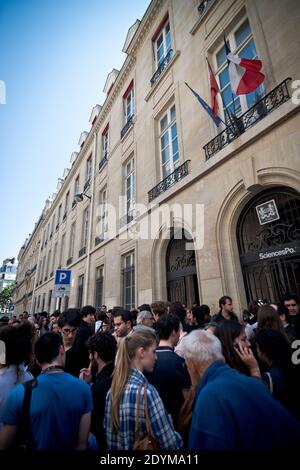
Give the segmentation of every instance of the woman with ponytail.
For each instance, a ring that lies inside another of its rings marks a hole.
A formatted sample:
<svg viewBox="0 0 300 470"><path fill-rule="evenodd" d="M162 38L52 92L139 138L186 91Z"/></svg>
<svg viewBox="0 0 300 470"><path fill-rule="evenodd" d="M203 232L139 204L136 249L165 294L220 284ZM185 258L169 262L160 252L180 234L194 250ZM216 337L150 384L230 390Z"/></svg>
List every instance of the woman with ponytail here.
<svg viewBox="0 0 300 470"><path fill-rule="evenodd" d="M166 411L162 401L156 389L148 383L143 373L144 371L151 372L155 366L157 344L155 335L150 331L136 331L122 339L119 345L111 388L106 399L106 409L104 423L106 434L108 450L133 450L135 438L135 418L137 414L137 402L138 392L141 384L139 411L139 431L141 435L146 434L146 420L144 410L144 395L145 385L147 388L147 406L149 415L151 435L155 438L159 445L161 450L179 450L182 446L182 440L180 436L174 429L173 423Z"/></svg>

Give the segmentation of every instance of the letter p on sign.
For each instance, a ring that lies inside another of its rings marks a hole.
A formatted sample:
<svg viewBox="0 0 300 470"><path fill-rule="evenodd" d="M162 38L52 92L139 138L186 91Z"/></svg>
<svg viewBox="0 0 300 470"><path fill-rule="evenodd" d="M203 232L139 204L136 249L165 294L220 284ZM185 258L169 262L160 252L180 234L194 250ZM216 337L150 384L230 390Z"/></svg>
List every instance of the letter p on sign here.
<svg viewBox="0 0 300 470"><path fill-rule="evenodd" d="M59 275L59 283L63 283L63 282L67 277L66 273L64 272L60 272Z"/></svg>

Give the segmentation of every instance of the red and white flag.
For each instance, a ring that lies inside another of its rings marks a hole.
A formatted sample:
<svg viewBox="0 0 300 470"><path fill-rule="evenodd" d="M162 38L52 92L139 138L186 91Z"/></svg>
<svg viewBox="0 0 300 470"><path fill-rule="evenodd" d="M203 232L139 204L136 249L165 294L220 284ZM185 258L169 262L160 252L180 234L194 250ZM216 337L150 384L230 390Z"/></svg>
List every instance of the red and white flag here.
<svg viewBox="0 0 300 470"><path fill-rule="evenodd" d="M232 92L237 95L247 94L253 91L258 88L265 79L265 75L260 72L262 65L262 61L255 59L250 59L240 58L232 53L229 48L225 40L226 55L227 57L229 69L229 75Z"/></svg>
<svg viewBox="0 0 300 470"><path fill-rule="evenodd" d="M217 95L220 91L219 87L216 80L209 62L207 58L207 62L209 71L210 81L211 101L211 108L214 114L214 115L218 115L219 108L217 99Z"/></svg>

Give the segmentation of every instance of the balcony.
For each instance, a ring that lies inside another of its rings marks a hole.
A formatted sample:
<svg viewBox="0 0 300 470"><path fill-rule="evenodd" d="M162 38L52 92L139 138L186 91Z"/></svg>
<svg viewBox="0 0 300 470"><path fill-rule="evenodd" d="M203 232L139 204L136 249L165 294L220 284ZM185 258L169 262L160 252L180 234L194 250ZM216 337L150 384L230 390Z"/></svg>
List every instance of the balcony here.
<svg viewBox="0 0 300 470"><path fill-rule="evenodd" d="M98 168L100 172L101 171L107 163L108 159L107 153L106 152L101 160L100 160Z"/></svg>
<svg viewBox="0 0 300 470"><path fill-rule="evenodd" d="M186 176L189 174L189 166L190 160L187 160L173 172L165 178L153 188L148 192L148 198L149 202L150 202L161 194L167 190L176 183L180 181Z"/></svg>
<svg viewBox="0 0 300 470"><path fill-rule="evenodd" d="M120 218L119 224L120 228L124 227L125 226L131 222L134 218L134 216L133 211L131 211L129 212Z"/></svg>
<svg viewBox="0 0 300 470"><path fill-rule="evenodd" d="M170 49L165 57L163 58L154 74L151 79L150 81L151 85L151 87L153 86L167 66L171 59L173 54L173 49Z"/></svg>
<svg viewBox="0 0 300 470"><path fill-rule="evenodd" d="M288 82L292 78L287 78L275 88L261 99L258 102L239 117L232 117L232 123L229 125L220 133L203 147L204 148L206 161L214 155L250 128L284 103L290 99L290 96L288 88Z"/></svg>
<svg viewBox="0 0 300 470"><path fill-rule="evenodd" d="M86 247L84 247L80 249L79 252L79 257L80 257L86 254Z"/></svg>
<svg viewBox="0 0 300 470"><path fill-rule="evenodd" d="M95 246L96 246L104 241L104 234L102 234L96 237L95 238Z"/></svg>
<svg viewBox="0 0 300 470"><path fill-rule="evenodd" d="M212 4L214 0L204 0L199 4L198 9L200 16L202 16L209 6Z"/></svg>
<svg viewBox="0 0 300 470"><path fill-rule="evenodd" d="M66 266L69 266L72 262L73 261L73 257L69 257L67 261Z"/></svg>
<svg viewBox="0 0 300 470"><path fill-rule="evenodd" d="M84 193L89 187L91 182L91 178L89 177L84 185L83 190Z"/></svg>
<svg viewBox="0 0 300 470"><path fill-rule="evenodd" d="M128 131L133 125L134 123L133 121L134 115L131 115L128 119L125 125L121 131L121 139L123 138Z"/></svg>

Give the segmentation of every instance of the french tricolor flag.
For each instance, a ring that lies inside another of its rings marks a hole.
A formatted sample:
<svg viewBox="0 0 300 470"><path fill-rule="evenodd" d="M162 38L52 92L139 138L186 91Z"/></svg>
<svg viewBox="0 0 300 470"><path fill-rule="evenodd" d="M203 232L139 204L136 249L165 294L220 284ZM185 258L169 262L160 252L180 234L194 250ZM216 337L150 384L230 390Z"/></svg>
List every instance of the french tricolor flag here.
<svg viewBox="0 0 300 470"><path fill-rule="evenodd" d="M228 60L229 74L230 81L232 92L236 95L240 95L249 93L253 91L258 88L265 79L265 75L260 72L262 65L261 60L240 58L232 53L229 48L225 38L224 39L227 59Z"/></svg>

